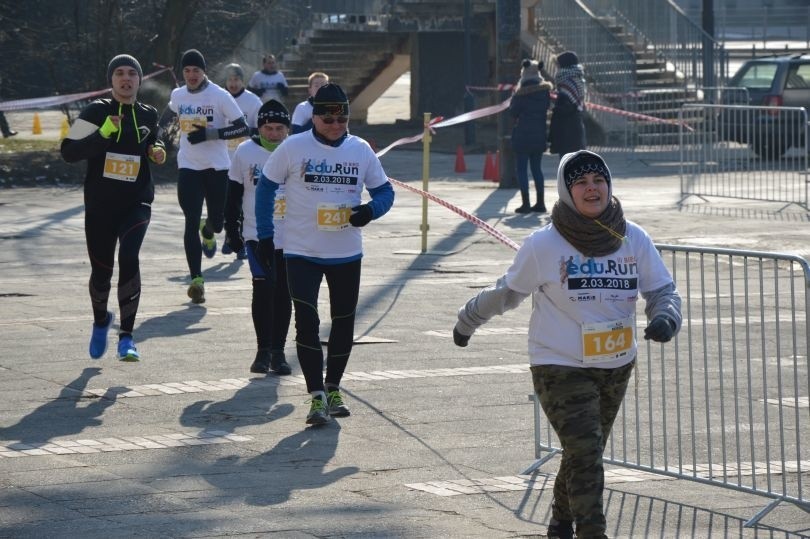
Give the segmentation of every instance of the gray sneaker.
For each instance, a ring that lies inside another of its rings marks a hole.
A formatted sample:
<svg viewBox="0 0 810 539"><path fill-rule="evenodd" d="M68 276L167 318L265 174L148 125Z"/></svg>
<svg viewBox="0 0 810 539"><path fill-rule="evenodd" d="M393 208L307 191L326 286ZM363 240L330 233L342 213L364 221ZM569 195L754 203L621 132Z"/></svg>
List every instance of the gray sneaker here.
<svg viewBox="0 0 810 539"><path fill-rule="evenodd" d="M327 411L326 403L320 395L312 398L310 402L311 404L310 410L306 419L306 424L316 426L326 424L329 420L329 415Z"/></svg>
<svg viewBox="0 0 810 539"><path fill-rule="evenodd" d="M350 415L350 411L344 402L341 394L338 389L327 392L327 403L329 415L333 417L346 417Z"/></svg>

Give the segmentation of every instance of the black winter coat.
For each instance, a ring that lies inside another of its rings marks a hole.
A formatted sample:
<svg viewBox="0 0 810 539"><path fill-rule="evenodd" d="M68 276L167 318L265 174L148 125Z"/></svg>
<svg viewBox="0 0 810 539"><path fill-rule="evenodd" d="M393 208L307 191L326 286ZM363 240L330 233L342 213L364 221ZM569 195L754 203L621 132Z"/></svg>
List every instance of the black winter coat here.
<svg viewBox="0 0 810 539"><path fill-rule="evenodd" d="M562 156L567 153L586 149L586 140L583 114L564 94L559 94L553 109L550 124L551 152Z"/></svg>
<svg viewBox="0 0 810 539"><path fill-rule="evenodd" d="M552 85L547 82L540 82L530 81L522 83L512 98L509 108L509 112L515 121L512 133L512 146L515 153L545 153L547 146L547 112L550 105L550 92Z"/></svg>

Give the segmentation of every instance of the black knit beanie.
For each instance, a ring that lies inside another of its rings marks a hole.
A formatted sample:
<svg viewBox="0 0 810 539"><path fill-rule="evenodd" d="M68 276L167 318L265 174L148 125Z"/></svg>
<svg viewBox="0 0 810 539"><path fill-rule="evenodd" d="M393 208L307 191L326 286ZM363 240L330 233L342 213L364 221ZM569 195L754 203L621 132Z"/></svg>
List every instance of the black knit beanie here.
<svg viewBox="0 0 810 539"><path fill-rule="evenodd" d="M198 50L194 49L190 49L183 53L181 60L181 67L184 68L188 66L193 66L198 67L204 71L206 70L206 64L205 60L203 56Z"/></svg>
<svg viewBox="0 0 810 539"><path fill-rule="evenodd" d="M289 127L291 123L290 115L288 109L281 103L274 99L270 99L262 105L258 111L257 120L257 127L260 127L266 123L280 123Z"/></svg>
<svg viewBox="0 0 810 539"><path fill-rule="evenodd" d="M139 83L142 81L143 77L142 69L138 61L133 56L126 54L120 54L111 59L108 65L107 72L107 79L110 84L111 82L112 76L115 69L122 66L128 66L132 67L137 71L139 79Z"/></svg>
<svg viewBox="0 0 810 539"><path fill-rule="evenodd" d="M579 64L579 59L575 52L571 51L566 51L558 55L556 59L558 64L562 68L571 67L575 65Z"/></svg>

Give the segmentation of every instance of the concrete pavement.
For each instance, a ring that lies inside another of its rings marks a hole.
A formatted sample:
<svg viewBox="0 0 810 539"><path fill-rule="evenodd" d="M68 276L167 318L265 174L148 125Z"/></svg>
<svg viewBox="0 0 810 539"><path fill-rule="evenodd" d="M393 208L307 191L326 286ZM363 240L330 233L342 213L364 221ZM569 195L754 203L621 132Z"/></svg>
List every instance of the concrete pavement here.
<svg viewBox="0 0 810 539"><path fill-rule="evenodd" d="M250 275L246 264L220 254L203 262L208 302L201 307L187 301L181 215L173 186L159 186L141 260L143 295L135 336L144 360L135 364L117 362L112 349L98 362L86 356L91 321L87 287L89 272L83 237L81 188L4 189L0 209L3 224L0 284L0 537L336 537L471 538L542 537L548 524L555 459L532 478L518 475L533 461L531 383L525 356L529 303L489 324L496 331L474 336L468 349L454 347L450 335L458 306L504 271L515 253L448 210L431 203L427 253L420 253L421 198L399 189L393 212L364 229L366 250L354 350L344 383L352 416L317 429L304 428L307 398L291 341L286 350L294 370L292 377L254 376L247 371L256 350L250 315ZM607 156L626 215L646 228L657 242L810 254L807 211L758 202L723 200L680 202L676 163L654 156ZM610 537L809 537L810 516L792 505L782 503L753 530L741 525L771 501L759 496L639 472L620 474L611 466L605 498ZM453 173L454 155L432 156L430 191L483 219L517 242L549 217L514 214L518 193L481 180L484 156L467 156L468 173ZM382 159L390 176L421 187L421 153L396 149ZM549 207L557 199L553 180L548 180L545 199ZM546 156L543 168L552 179L557 158ZM328 332L328 308L322 299L323 336Z"/></svg>

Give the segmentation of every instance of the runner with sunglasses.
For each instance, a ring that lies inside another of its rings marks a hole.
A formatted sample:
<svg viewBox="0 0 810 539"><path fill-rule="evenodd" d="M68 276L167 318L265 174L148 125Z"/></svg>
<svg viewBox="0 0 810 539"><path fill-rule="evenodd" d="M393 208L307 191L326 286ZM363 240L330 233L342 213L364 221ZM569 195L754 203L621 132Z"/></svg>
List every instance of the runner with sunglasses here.
<svg viewBox="0 0 810 539"><path fill-rule="evenodd" d="M297 354L312 400L306 423L310 425L323 425L331 418L351 415L340 391L340 384L352 349L356 308L359 294L362 252L362 234L360 228L388 212L394 202L394 191L377 156L366 141L348 133L349 111L348 98L340 86L330 83L320 88L313 98L313 129L290 137L272 153L263 168L256 195L256 214L259 243L258 257L268 273L272 269L274 248L274 198L280 184L285 186L284 252L289 290L294 304ZM324 276L329 290L331 329L327 347L325 380L323 374L324 357L319 333L318 292ZM362 204L363 187L370 193L371 201Z"/></svg>

